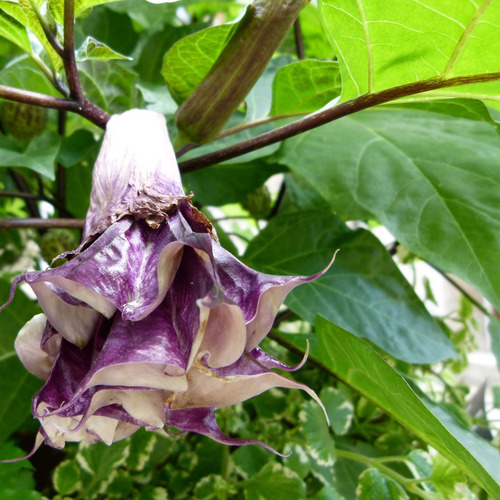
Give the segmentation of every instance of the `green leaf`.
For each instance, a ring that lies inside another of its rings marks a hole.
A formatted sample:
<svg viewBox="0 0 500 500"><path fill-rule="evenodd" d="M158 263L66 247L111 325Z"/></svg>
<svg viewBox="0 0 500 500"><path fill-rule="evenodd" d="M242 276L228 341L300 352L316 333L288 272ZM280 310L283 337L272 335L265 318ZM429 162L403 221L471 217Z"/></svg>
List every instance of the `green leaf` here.
<svg viewBox="0 0 500 500"><path fill-rule="evenodd" d="M311 211L280 216L272 219L267 226L248 246L244 259L253 266L272 274L314 274L326 265L338 248L339 250L334 263L326 275L293 291L286 300L288 306L306 320L313 323L318 313L338 324L353 331L356 335L368 339L398 358L415 363L436 361L455 355L451 342L427 311L380 242L366 230L349 231L342 221L329 212Z"/></svg>
<svg viewBox="0 0 500 500"><path fill-rule="evenodd" d="M36 314L40 312L40 307L20 291L17 291L14 301L0 313L0 319L2 326L2 334L0 338L0 389L2 396L2 404L0 408L0 441L4 440L21 425L31 412L30 404L32 396L41 387L41 382L27 371L17 357L14 347L14 341L19 330ZM0 304L4 304L9 296L10 284L4 280L0 280ZM21 454L2 458L14 458L25 455Z"/></svg>
<svg viewBox="0 0 500 500"><path fill-rule="evenodd" d="M114 59L117 60L133 60L130 57L120 54L101 42L92 37L88 36L76 52L76 60L79 62L90 60L105 61Z"/></svg>
<svg viewBox="0 0 500 500"><path fill-rule="evenodd" d="M260 472L250 479L247 483L245 494L247 499L256 500L291 500L289 499L299 500L304 499L306 495L306 487L303 481L293 472L277 463L268 463L262 468Z"/></svg>
<svg viewBox="0 0 500 500"><path fill-rule="evenodd" d="M312 401L308 401L303 404L303 408L299 414L299 418L302 423L303 431L306 437L307 447L311 458L321 466L326 467L330 467L334 464L336 455L335 450L335 444L330 434L326 420L322 410L316 402Z"/></svg>
<svg viewBox="0 0 500 500"><path fill-rule="evenodd" d="M324 405L330 421L330 425L335 433L338 435L343 435L348 431L352 421L354 412L354 406L345 395L335 388L327 387L322 390L320 394L320 398Z"/></svg>
<svg viewBox="0 0 500 500"><path fill-rule="evenodd" d="M31 46L26 29L22 24L1 10L0 9L0 36L1 36L12 42L30 55L32 51ZM1 9L1 3L0 8Z"/></svg>
<svg viewBox="0 0 500 500"><path fill-rule="evenodd" d="M305 479L308 475L311 470L310 458L305 447L296 443L286 443L283 453L286 455L291 455L286 458L285 463L287 467L296 473L300 478Z"/></svg>
<svg viewBox="0 0 500 500"><path fill-rule="evenodd" d="M403 488L397 483L391 479L383 475L376 469L368 469L361 474L357 491L357 500L405 500L409 498Z"/></svg>
<svg viewBox="0 0 500 500"><path fill-rule="evenodd" d="M63 138L60 149L57 156L57 161L66 167L70 167L75 165L84 160L87 156L92 148L94 148L97 144L93 134L89 131L84 129L79 129L67 137Z"/></svg>
<svg viewBox="0 0 500 500"><path fill-rule="evenodd" d="M231 455L235 468L241 476L245 478L251 477L258 473L267 462L274 461L267 450L259 446L241 446ZM288 449L287 451L284 453L288 453Z"/></svg>
<svg viewBox="0 0 500 500"><path fill-rule="evenodd" d="M432 483L438 492L445 498L451 500L461 500L466 498L467 481L462 471L457 467L441 456L434 457L433 464Z"/></svg>
<svg viewBox="0 0 500 500"><path fill-rule="evenodd" d="M322 488L313 498L313 500L345 500L345 498L340 495L335 489L328 485Z"/></svg>
<svg viewBox="0 0 500 500"><path fill-rule="evenodd" d="M83 88L88 99L111 114L120 113L132 108L141 107L142 101L139 91L134 87L137 80L137 74L122 63L115 61L87 61L80 65L80 76Z"/></svg>
<svg viewBox="0 0 500 500"><path fill-rule="evenodd" d="M53 86L35 63L28 56L24 56L13 61L6 67L0 71L0 80L2 84L21 89L34 91L50 95L56 95L57 92Z"/></svg>
<svg viewBox="0 0 500 500"><path fill-rule="evenodd" d="M161 72L174 99L179 103L185 101L208 73L210 69L217 59L230 36L235 26L234 24L224 24L197 32L178 41L165 55Z"/></svg>
<svg viewBox="0 0 500 500"><path fill-rule="evenodd" d="M30 55L35 53L38 57L43 52L47 55L55 72L61 69L63 64L62 60L47 39L45 35L42 27L35 11L28 0L0 0L0 9L13 18L26 28L38 39L38 43L30 40L31 50L27 51ZM43 51L39 49L43 48Z"/></svg>
<svg viewBox="0 0 500 500"><path fill-rule="evenodd" d="M194 491L194 498L201 500L214 500L225 499L231 491L234 492L234 486L226 481L221 475L212 474L202 478L196 485Z"/></svg>
<svg viewBox="0 0 500 500"><path fill-rule="evenodd" d="M54 487L59 494L64 495L69 495L80 489L82 485L80 475L80 469L73 460L65 460L58 465L54 471L52 479Z"/></svg>
<svg viewBox="0 0 500 500"><path fill-rule="evenodd" d="M76 460L80 467L91 476L89 481L84 481L84 493L90 493L94 496L105 491L107 487L116 476L117 468L125 462L128 456L129 450L129 443L125 440L113 444L113 446L108 446L101 442L90 445L83 443L80 444Z"/></svg>
<svg viewBox="0 0 500 500"><path fill-rule="evenodd" d="M341 87L341 81L338 63L330 61L305 60L296 62L282 68L277 72L273 84L273 100L270 115L275 116L311 113L323 107L329 102L340 95Z"/></svg>
<svg viewBox="0 0 500 500"><path fill-rule="evenodd" d="M147 487L142 490L140 494L137 498L137 500L168 500L168 493L166 489L161 487Z"/></svg>
<svg viewBox="0 0 500 500"><path fill-rule="evenodd" d="M500 455L490 444L480 438L439 405L430 400L422 394L417 394L402 376L385 362L379 355L364 342L349 332L331 323L323 318L318 317L316 327L322 354L322 360L329 369L350 386L372 401L394 418L421 438L469 475L494 497L500 497L500 470L498 466Z"/></svg>
<svg viewBox="0 0 500 500"><path fill-rule="evenodd" d="M452 2L433 0L422 2L415 0L389 0L382 2L363 0L319 0L318 4L327 36L339 60L342 75L343 87L342 99L347 100L360 95L431 78L450 78L464 76L473 76L500 71L498 24L500 16L500 3L492 0L474 3L467 0L456 0ZM440 91L434 94L450 97L464 94L470 97L497 99L500 94L500 81L492 84L477 84Z"/></svg>
<svg viewBox="0 0 500 500"><path fill-rule="evenodd" d="M500 270L497 257L500 252L500 169L496 168L500 151L500 139L495 124L484 120L484 106L477 102L457 101L446 104L390 107L370 110L326 125L284 143L281 161L304 178L329 202L331 207L347 220L376 218L408 249L443 270L455 274L478 288L496 307L500 307Z"/></svg>
<svg viewBox="0 0 500 500"><path fill-rule="evenodd" d="M34 466L27 460L5 464L0 464L0 499L8 498L7 495L14 491L27 493L26 492L35 488L35 482L33 478ZM23 456L27 453L10 442L5 442L0 445L0 460L7 460Z"/></svg>
<svg viewBox="0 0 500 500"><path fill-rule="evenodd" d="M242 201L247 194L260 187L269 177L283 170L283 167L277 164L270 164L258 159L251 162L236 164L222 164L203 169L182 176L184 187L195 194L195 199L205 205L218 206Z"/></svg>
<svg viewBox="0 0 500 500"><path fill-rule="evenodd" d="M111 2L120 1L122 0L74 0L74 15L76 19L81 15L85 13L90 9L95 6ZM57 21L61 24L63 24L64 16L64 0L49 0L49 7L52 14Z"/></svg>
<svg viewBox="0 0 500 500"><path fill-rule="evenodd" d="M2 167L14 167L27 168L47 177L47 178L54 181L54 164L59 148L61 139L59 135L52 131L47 131L41 135L37 136L32 139L24 150L19 150L19 143L6 136L0 136L0 155Z"/></svg>
<svg viewBox="0 0 500 500"><path fill-rule="evenodd" d="M246 111L245 122L252 122L269 115L272 106L273 90L273 82L280 69L292 63L293 57L286 55L282 55L272 58L265 70L246 97L245 102Z"/></svg>
<svg viewBox="0 0 500 500"><path fill-rule="evenodd" d="M172 47L176 42L206 26L205 23L202 27L198 24L184 26L170 26L166 29L161 30L148 36L139 56L134 69L139 73L141 81L156 84L160 84L165 93L165 81L161 73L163 62L165 55Z"/></svg>

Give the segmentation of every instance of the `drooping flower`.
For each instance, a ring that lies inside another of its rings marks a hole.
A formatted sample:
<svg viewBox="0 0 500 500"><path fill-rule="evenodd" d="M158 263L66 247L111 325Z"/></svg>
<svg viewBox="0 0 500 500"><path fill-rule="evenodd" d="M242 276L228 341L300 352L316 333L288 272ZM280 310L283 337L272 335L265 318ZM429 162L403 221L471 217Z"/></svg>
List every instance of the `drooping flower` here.
<svg viewBox="0 0 500 500"><path fill-rule="evenodd" d="M14 347L28 371L47 382L33 398L32 411L41 424L39 440L60 449L67 441L104 442L108 444L127 437L141 427L152 430L170 427L203 434L226 444L264 444L249 440L237 440L224 435L215 422L215 410L241 402L273 387L298 388L306 391L319 402L314 392L306 386L275 373L271 369L293 370L259 349L258 345L270 330L279 307L290 290L319 276L297 277L268 275L250 269L220 246L211 224L190 202L191 196L185 195L163 115L148 111L134 110L111 117L94 171L90 208L87 215L82 244L63 266L39 272L26 272L14 281L10 301L17 285L24 281L31 286L44 312L30 320L19 333Z"/></svg>

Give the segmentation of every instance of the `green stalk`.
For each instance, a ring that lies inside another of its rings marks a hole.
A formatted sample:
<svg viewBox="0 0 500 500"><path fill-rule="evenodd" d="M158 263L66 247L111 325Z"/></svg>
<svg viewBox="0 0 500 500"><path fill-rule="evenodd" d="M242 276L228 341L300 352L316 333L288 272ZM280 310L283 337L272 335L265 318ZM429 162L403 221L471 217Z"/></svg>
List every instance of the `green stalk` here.
<svg viewBox="0 0 500 500"><path fill-rule="evenodd" d="M245 98L265 69L272 56L294 23L301 9L307 4L309 0L255 0L239 23L235 31L207 76L192 94L179 108L176 119L179 135L176 146L179 147L189 142L204 143L216 137L228 120Z"/></svg>

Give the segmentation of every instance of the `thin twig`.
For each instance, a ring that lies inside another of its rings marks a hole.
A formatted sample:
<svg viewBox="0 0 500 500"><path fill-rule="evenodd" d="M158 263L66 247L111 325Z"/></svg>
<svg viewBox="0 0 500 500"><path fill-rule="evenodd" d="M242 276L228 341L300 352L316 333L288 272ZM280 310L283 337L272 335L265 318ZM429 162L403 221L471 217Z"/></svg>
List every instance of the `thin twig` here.
<svg viewBox="0 0 500 500"><path fill-rule="evenodd" d="M70 228L83 229L85 220L81 219L57 218L51 219L29 218L14 218L12 219L0 219L0 228L42 228Z"/></svg>
<svg viewBox="0 0 500 500"><path fill-rule="evenodd" d="M12 169L9 169L9 173L20 192L28 194L30 191L29 187L26 181L23 176L19 173ZM25 197L25 201L26 207L29 213L32 217L39 218L40 214L36 201L32 198Z"/></svg>
<svg viewBox="0 0 500 500"><path fill-rule="evenodd" d="M366 94L328 109L309 115L302 119L271 131L222 149L179 163L181 172L186 173L190 172L231 159L292 137L356 112L401 98L447 87L454 87L469 84L500 80L500 72L477 75L456 77L448 79L439 77L395 87L371 94Z"/></svg>
<svg viewBox="0 0 500 500"><path fill-rule="evenodd" d="M61 206L66 207L66 170L64 166L59 162L57 162L56 179L56 198ZM61 137L65 137L66 127L66 112L61 109L58 113L58 132Z"/></svg>
<svg viewBox="0 0 500 500"><path fill-rule="evenodd" d="M457 282L447 274L432 264L428 263L435 270L445 279L458 291L472 304L484 314L490 318L493 314L490 312L481 304L468 292Z"/></svg>

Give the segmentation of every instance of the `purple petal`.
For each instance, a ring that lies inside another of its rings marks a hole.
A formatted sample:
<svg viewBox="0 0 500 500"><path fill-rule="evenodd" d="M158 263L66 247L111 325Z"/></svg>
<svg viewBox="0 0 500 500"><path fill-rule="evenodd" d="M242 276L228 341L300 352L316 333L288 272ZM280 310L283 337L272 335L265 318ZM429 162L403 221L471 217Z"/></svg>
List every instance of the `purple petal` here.
<svg viewBox="0 0 500 500"><path fill-rule="evenodd" d="M217 424L213 408L195 408L184 410L167 410L167 425L174 427L184 432L193 432L204 435L223 444L235 446L250 445L259 445L278 455L283 456L271 447L261 441L246 439L237 439L229 437L221 431Z"/></svg>

